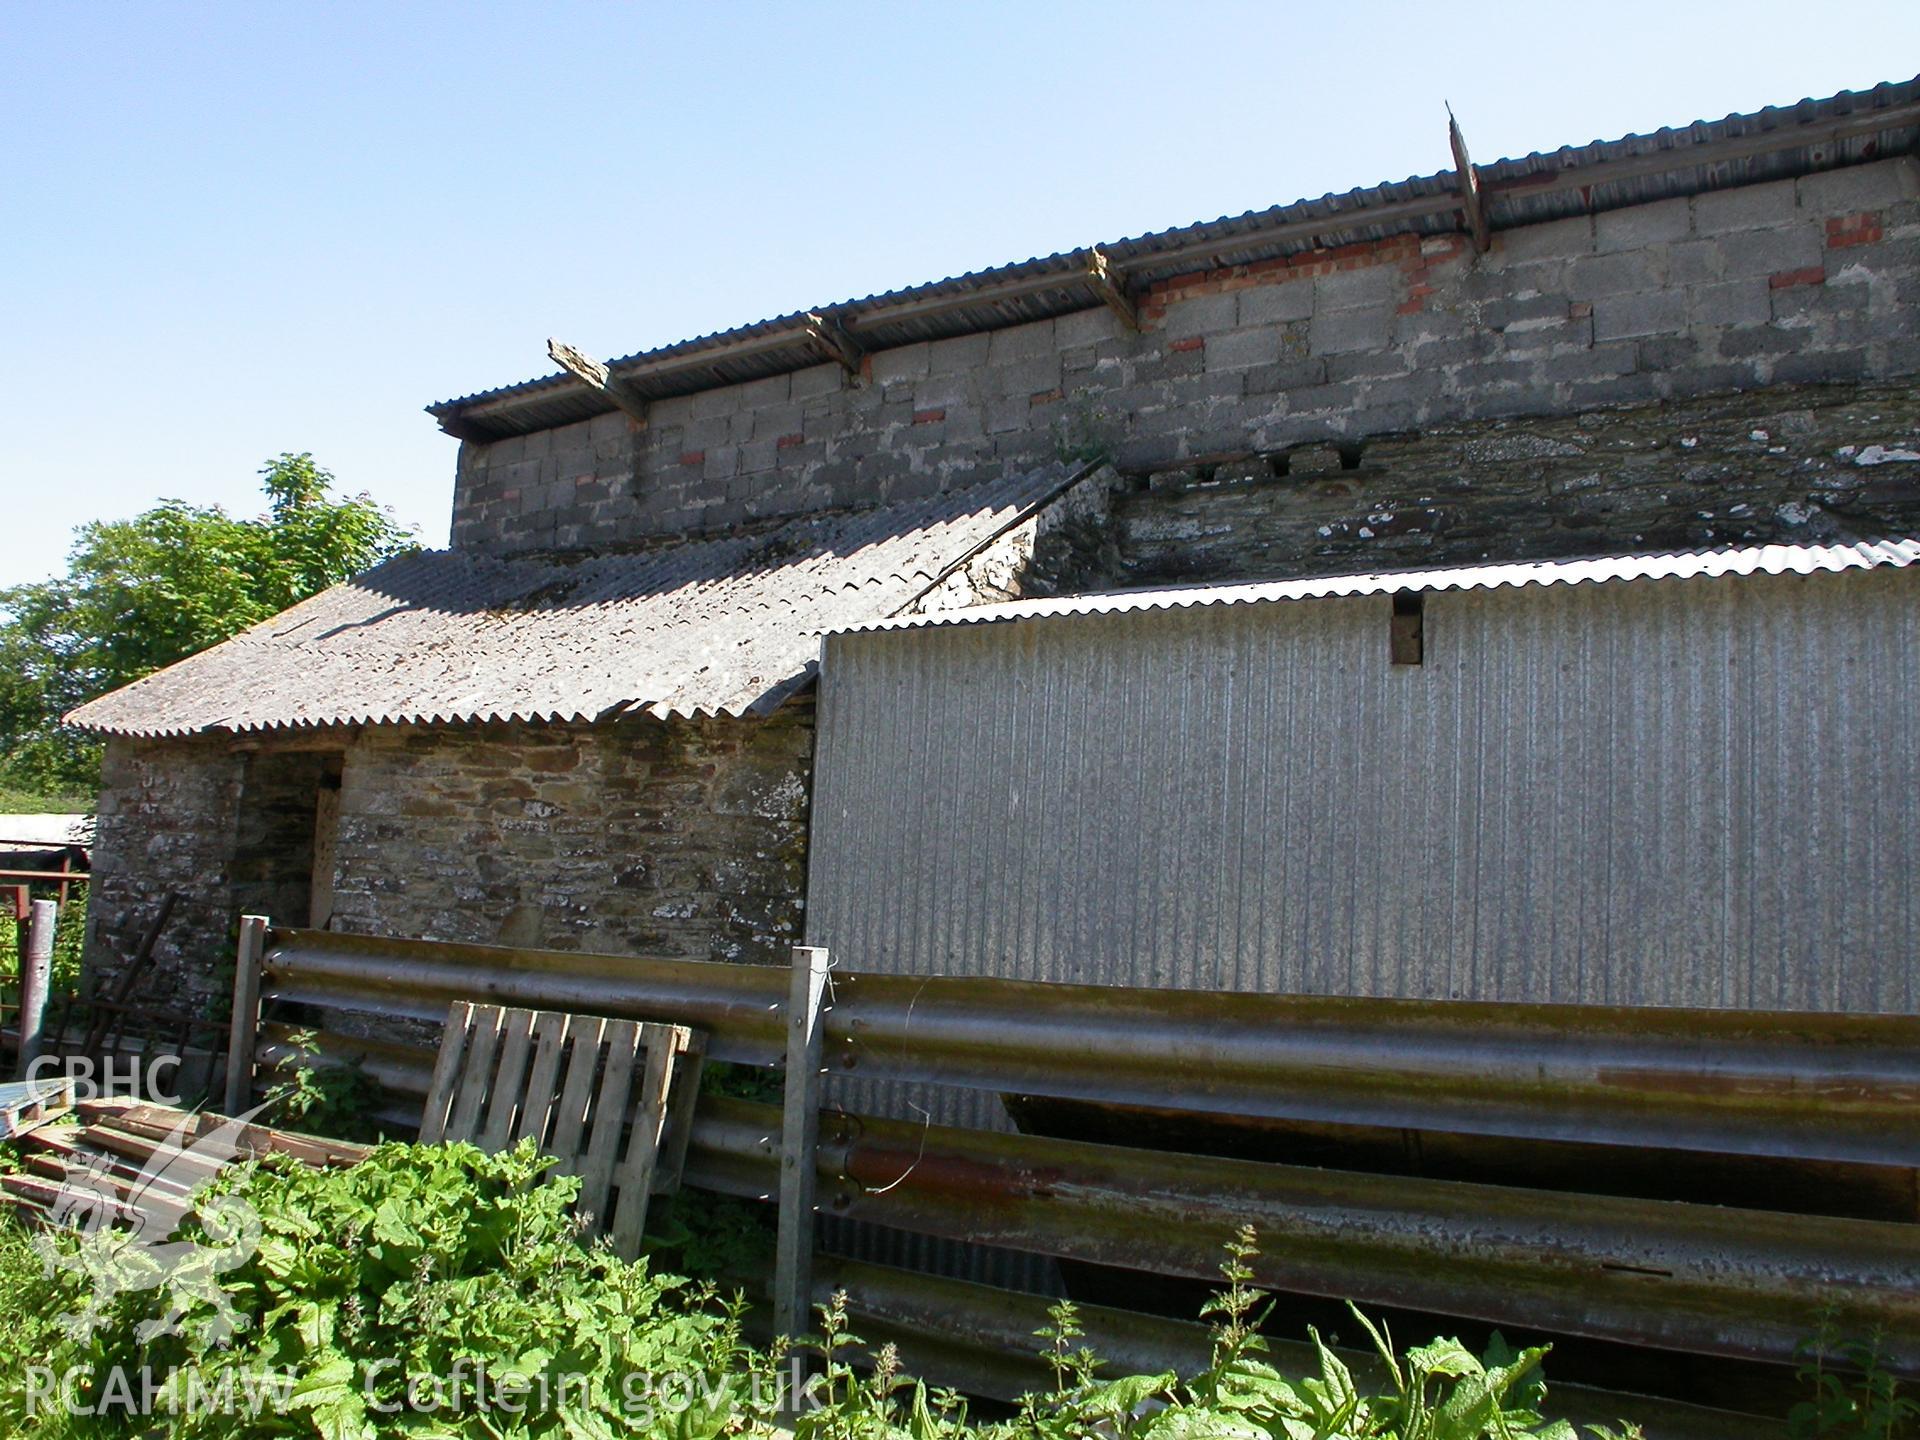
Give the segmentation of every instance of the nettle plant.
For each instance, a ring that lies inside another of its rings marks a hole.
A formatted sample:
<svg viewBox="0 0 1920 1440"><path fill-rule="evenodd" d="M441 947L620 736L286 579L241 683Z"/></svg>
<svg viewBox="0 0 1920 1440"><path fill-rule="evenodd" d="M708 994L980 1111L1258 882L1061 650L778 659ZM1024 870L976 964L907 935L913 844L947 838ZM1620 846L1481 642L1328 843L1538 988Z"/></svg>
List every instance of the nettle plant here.
<svg viewBox="0 0 1920 1440"><path fill-rule="evenodd" d="M382 1137L374 1109L381 1097L380 1085L361 1066L319 1058L317 1031L294 1030L288 1042L301 1057L296 1064L279 1069L262 1099L259 1115L266 1121L310 1134L355 1142L372 1143Z"/></svg>
<svg viewBox="0 0 1920 1440"><path fill-rule="evenodd" d="M152 1405L76 1416L47 1409L25 1414L19 1386L0 1384L0 1435L310 1436L358 1440L405 1436L512 1437L653 1435L718 1436L736 1431L736 1418L768 1410L750 1391L765 1359L741 1340L742 1301L620 1259L603 1243L588 1244L570 1207L578 1186L527 1145L491 1158L473 1147L387 1144L350 1169L313 1170L278 1157L234 1167L212 1182L215 1191L243 1198L259 1218L259 1241L248 1260L219 1274L220 1297L128 1290L88 1336L51 1331L42 1338L46 1364L63 1375L78 1372L70 1392L82 1410L94 1410L129 1375L153 1374L164 1382ZM38 1306L47 1313L76 1310L85 1300L72 1276L57 1272L39 1286ZM655 1397L661 1376L684 1377L685 1406L670 1408ZM232 1334L210 1324L222 1299L242 1318ZM155 1316L170 1305L180 1311L168 1334L146 1334ZM196 1395L264 1399L261 1406L195 1404Z"/></svg>
<svg viewBox="0 0 1920 1440"><path fill-rule="evenodd" d="M1097 1354L1078 1343L1084 1335L1076 1307L1068 1300L1051 1307L1049 1324L1036 1332L1052 1375L1051 1390L1025 1398L1014 1419L970 1427L964 1403L950 1392L936 1392L900 1375L892 1345L883 1348L864 1379L851 1360L863 1346L849 1328L844 1294L822 1310L822 1339L815 1345L824 1365L823 1405L796 1422L795 1435L806 1440L939 1440L966 1435L1008 1440L1417 1440L1578 1440L1572 1425L1542 1415L1546 1387L1540 1366L1549 1346L1513 1351L1498 1337L1480 1357L1448 1338L1398 1353L1387 1330L1349 1306L1383 1363L1387 1386L1364 1391L1340 1356L1310 1329L1318 1370L1312 1376L1288 1377L1274 1366L1260 1326L1272 1308L1268 1296L1251 1285L1258 1238L1249 1225L1230 1244L1221 1271L1226 1284L1203 1308L1213 1325L1212 1361L1204 1372L1183 1382L1173 1371L1101 1380ZM1593 1430L1596 1440L1629 1440L1640 1432L1627 1425L1621 1431Z"/></svg>
<svg viewBox="0 0 1920 1440"><path fill-rule="evenodd" d="M1354 1311L1384 1366L1367 1385L1314 1333L1315 1374L1282 1375L1260 1330L1271 1303L1252 1283L1256 1236L1243 1229L1222 1264L1224 1286L1206 1308L1214 1339L1207 1369L1185 1380L1172 1372L1104 1378L1071 1302L1058 1303L1037 1336L1052 1383L1000 1419L975 1421L962 1397L905 1376L891 1345L871 1356L851 1326L846 1295L822 1309L819 1333L799 1350L746 1344L742 1299L617 1257L605 1243L588 1243L571 1207L578 1185L527 1146L490 1158L473 1147L384 1144L353 1168L314 1171L277 1156L222 1172L212 1193L244 1202L258 1218L258 1240L237 1263L199 1276L217 1288L131 1287L110 1297L83 1333L59 1323L90 1299L74 1271L42 1272L19 1232L0 1229L0 1342L72 1380L68 1393L89 1409L125 1375L157 1376L159 1392L152 1407L87 1414L25 1405L22 1385L0 1383L0 1434L37 1436L322 1437L327 1440L451 1437L476 1440L602 1440L635 1435L697 1440L790 1433L800 1440L1054 1440L1205 1437L1292 1440L1573 1440L1571 1427L1543 1417L1542 1347L1513 1352L1498 1342L1479 1357L1447 1339L1399 1353L1388 1334ZM814 1389L782 1431L775 1414L798 1361L814 1366ZM256 1397L264 1406L195 1406L194 1395Z"/></svg>
<svg viewBox="0 0 1920 1440"><path fill-rule="evenodd" d="M1817 1332L1800 1345L1802 1363L1796 1373L1811 1397L1793 1407L1788 1416L1789 1440L1898 1440L1920 1433L1920 1404L1904 1393L1896 1376L1887 1367L1884 1334L1876 1333L1863 1340L1844 1337L1830 1311L1822 1315Z"/></svg>

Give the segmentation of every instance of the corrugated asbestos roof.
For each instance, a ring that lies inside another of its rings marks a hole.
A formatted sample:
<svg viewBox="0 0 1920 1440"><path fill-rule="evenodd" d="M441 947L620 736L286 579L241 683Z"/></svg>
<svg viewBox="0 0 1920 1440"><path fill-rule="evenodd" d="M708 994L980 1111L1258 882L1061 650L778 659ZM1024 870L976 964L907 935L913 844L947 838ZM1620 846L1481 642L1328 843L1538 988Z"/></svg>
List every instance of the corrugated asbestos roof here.
<svg viewBox="0 0 1920 1440"><path fill-rule="evenodd" d="M1009 603L864 622L831 633L852 633L996 623L1053 617L1094 615L1426 591L1445 591L1768 574L1805 574L1886 567L1903 568L1920 561L1920 539L1899 538L1830 545L1773 545L1671 553L1335 575L1291 581L1127 591Z"/></svg>
<svg viewBox="0 0 1920 1440"><path fill-rule="evenodd" d="M1915 150L1920 144L1920 79L1648 133L1475 166L1491 228L1497 230L1831 169ZM1405 233L1456 233L1462 229L1458 171L1450 170L1099 245L1111 274L1131 292L1177 275ZM1016 325L1101 305L1086 281L1094 250L1082 248L816 308L866 350ZM797 312L613 360L610 371L649 399L730 385L815 365L831 359L803 329L809 312ZM447 427L480 440L525 433L604 414L614 407L600 393L564 374L551 375L427 406Z"/></svg>
<svg viewBox="0 0 1920 1440"><path fill-rule="evenodd" d="M93 817L83 814L41 812L0 815L0 849L9 850L92 846L95 827Z"/></svg>
<svg viewBox="0 0 1920 1440"><path fill-rule="evenodd" d="M1079 472L1055 467L906 504L796 520L769 532L684 544L642 554L502 559L460 550L420 552L388 562L219 645L78 708L67 722L107 734L147 736L371 723L603 719L631 709L656 716L765 713L810 678L823 632L897 613L970 555L1070 485Z"/></svg>

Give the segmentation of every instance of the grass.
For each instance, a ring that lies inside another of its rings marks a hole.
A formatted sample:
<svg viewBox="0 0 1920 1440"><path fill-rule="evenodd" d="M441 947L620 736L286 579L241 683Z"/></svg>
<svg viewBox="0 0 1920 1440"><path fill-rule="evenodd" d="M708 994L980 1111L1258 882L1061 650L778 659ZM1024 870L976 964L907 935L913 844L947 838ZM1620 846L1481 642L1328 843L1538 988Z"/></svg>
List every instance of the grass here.
<svg viewBox="0 0 1920 1440"><path fill-rule="evenodd" d="M97 798L92 794L80 792L38 792L0 786L0 815L9 814L38 813L92 814Z"/></svg>

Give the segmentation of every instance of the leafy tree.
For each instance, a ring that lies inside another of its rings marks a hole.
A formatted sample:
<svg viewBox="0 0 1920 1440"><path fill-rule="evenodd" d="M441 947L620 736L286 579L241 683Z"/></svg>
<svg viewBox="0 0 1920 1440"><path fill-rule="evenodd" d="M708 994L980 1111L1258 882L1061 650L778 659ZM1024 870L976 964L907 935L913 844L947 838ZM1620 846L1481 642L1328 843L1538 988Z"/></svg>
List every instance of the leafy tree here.
<svg viewBox="0 0 1920 1440"><path fill-rule="evenodd" d="M72 707L220 642L319 591L410 547L414 537L366 494L331 499L334 478L307 454L286 453L267 463L260 472L270 507L264 516L237 519L222 508L168 500L130 520L92 522L78 529L65 576L0 591L0 788L43 794L90 792L97 776L99 746L58 723Z"/></svg>

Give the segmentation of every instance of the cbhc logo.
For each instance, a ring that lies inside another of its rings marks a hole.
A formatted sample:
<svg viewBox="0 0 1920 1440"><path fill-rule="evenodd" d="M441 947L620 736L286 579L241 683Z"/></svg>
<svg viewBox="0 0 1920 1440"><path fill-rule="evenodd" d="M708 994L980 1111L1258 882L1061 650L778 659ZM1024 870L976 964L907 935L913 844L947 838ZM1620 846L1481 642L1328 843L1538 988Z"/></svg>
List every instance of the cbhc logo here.
<svg viewBox="0 0 1920 1440"><path fill-rule="evenodd" d="M26 1080L37 1083L57 1077L72 1082L76 1099L84 1100L129 1095L168 1105L180 1105L180 1097L175 1087L182 1061L179 1055L160 1055L150 1059L143 1057L106 1057L98 1061L91 1057L44 1055L36 1058L27 1069Z"/></svg>

